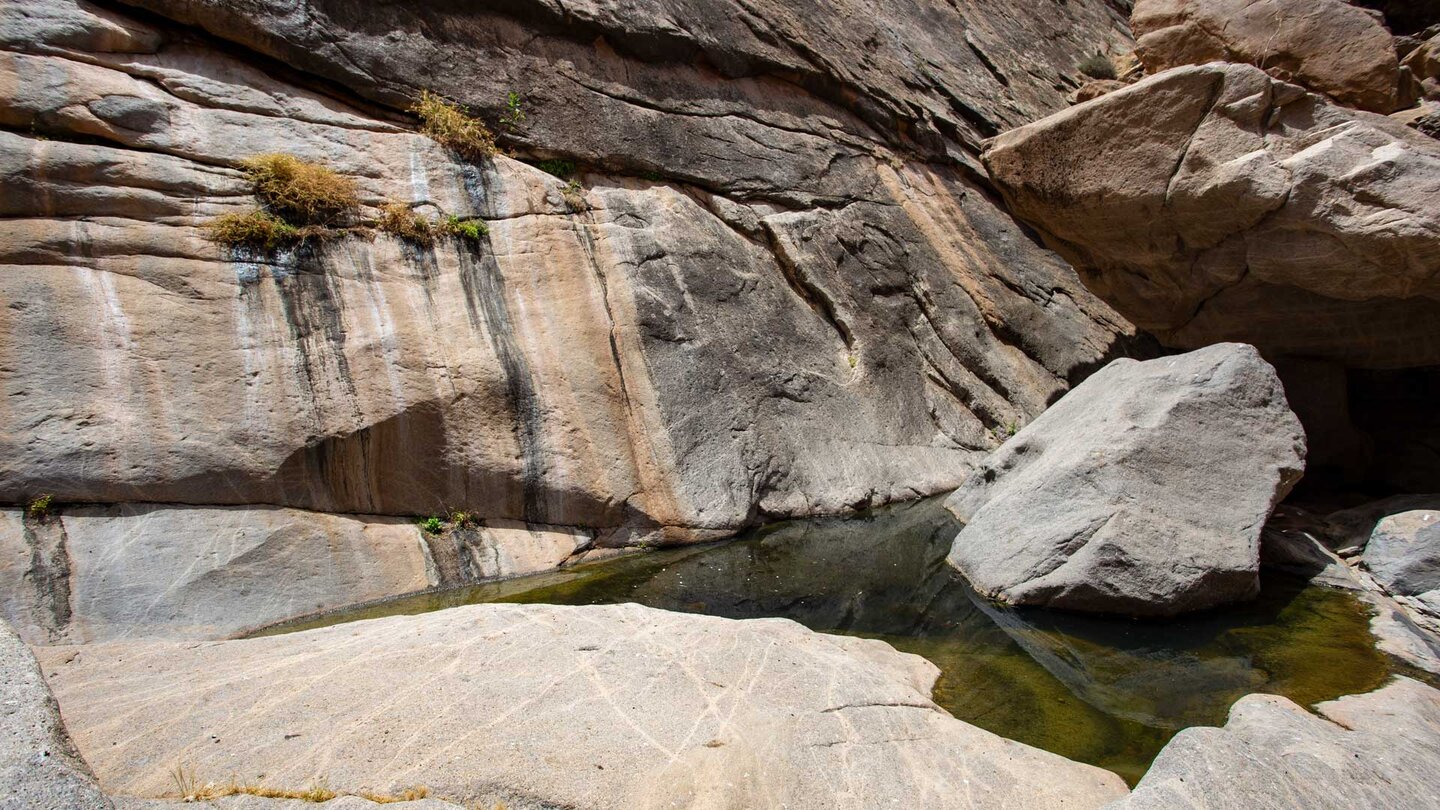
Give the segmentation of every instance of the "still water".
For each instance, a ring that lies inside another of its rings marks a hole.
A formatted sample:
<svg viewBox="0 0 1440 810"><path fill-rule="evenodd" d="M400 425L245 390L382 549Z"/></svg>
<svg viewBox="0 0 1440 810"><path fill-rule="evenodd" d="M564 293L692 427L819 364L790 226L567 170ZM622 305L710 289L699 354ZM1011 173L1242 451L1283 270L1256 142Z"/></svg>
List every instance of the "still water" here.
<svg viewBox="0 0 1440 810"><path fill-rule="evenodd" d="M379 616L417 613L479 602L582 604L633 602L660 608L736 618L788 617L814 630L883 639L900 650L925 656L942 670L933 698L956 717L1010 738L1114 771L1133 784L1174 732L1191 725L1222 725L1231 702L1255 691L1284 695L1304 705L1379 687L1392 673L1390 661L1373 647L1366 606L1345 592L1308 586L1296 579L1266 575L1258 602L1176 620L1143 622L996 606L975 594L943 561L958 527L937 498L849 517L790 522L763 528L729 543L656 552L539 576L410 597L270 628L267 633L292 631Z"/></svg>

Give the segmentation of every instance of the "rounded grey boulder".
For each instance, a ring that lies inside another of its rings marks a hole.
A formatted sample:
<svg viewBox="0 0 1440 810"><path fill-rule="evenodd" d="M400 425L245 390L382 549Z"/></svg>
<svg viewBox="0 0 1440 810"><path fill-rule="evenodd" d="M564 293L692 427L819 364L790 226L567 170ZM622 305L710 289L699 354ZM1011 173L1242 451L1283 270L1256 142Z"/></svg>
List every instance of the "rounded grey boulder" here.
<svg viewBox="0 0 1440 810"><path fill-rule="evenodd" d="M1166 616L1251 598L1258 593L1259 535L1271 511L1300 478L1304 468L1305 436L1273 369L1251 345L1219 344L1193 352L1144 362L1117 360L1078 386L988 458L945 505L967 524L956 538L949 559L982 594L1010 603L1143 616Z"/></svg>

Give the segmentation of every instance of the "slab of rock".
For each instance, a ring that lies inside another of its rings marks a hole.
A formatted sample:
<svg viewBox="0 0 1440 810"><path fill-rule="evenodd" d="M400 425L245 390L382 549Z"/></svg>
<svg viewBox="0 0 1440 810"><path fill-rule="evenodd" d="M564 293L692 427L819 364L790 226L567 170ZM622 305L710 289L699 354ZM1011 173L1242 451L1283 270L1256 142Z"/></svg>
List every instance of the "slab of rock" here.
<svg viewBox="0 0 1440 810"><path fill-rule="evenodd" d="M1440 143L1385 117L1347 110L1247 65L1209 65L1174 69L993 139L983 160L1014 213L1039 228L1048 243L1072 261L1090 288L1170 346L1192 348L1228 339L1252 343L1270 356L1293 355L1332 359L1351 366L1392 367L1440 364L1440 212L1434 193L1440 181Z"/></svg>
<svg viewBox="0 0 1440 810"><path fill-rule="evenodd" d="M1418 596L1428 591L1440 589L1440 511L1418 510L1389 515L1377 523L1366 545L1362 560L1366 568L1392 593L1408 596Z"/></svg>
<svg viewBox="0 0 1440 810"><path fill-rule="evenodd" d="M1440 691L1410 679L1400 678L1378 691L1318 704L1318 717L1283 697L1251 694L1236 703L1224 728L1190 728L1177 735L1161 752L1131 796L1108 806L1107 810L1214 810L1221 808L1304 808L1316 810L1349 810L1360 807L1413 808L1433 806L1440 791Z"/></svg>
<svg viewBox="0 0 1440 810"><path fill-rule="evenodd" d="M740 621L665 612L639 606L479 605L259 639L190 644L136 642L42 649L46 670L76 740L111 793L156 798L170 789L168 769L185 762L201 777L301 787L322 777L333 790L392 790L423 783L433 796L490 806L615 808L706 807L866 808L896 806L939 808L1097 807L1126 793L1118 776L992 735L952 718L929 699L937 668L877 641L820 635L784 619Z"/></svg>
<svg viewBox="0 0 1440 810"><path fill-rule="evenodd" d="M34 644L77 643L136 637L200 639L222 638L290 618L437 587L451 587L554 569L590 543L590 532L502 521L447 528L439 535L423 533L412 519L377 516L337 515L274 507L198 507L178 505L114 505L64 508L40 521L12 509L0 509L0 612L26 640Z"/></svg>
<svg viewBox="0 0 1440 810"><path fill-rule="evenodd" d="M1258 591L1259 537L1266 518L1304 472L1305 437L1271 366L1249 345L1220 344L1187 354L1148 361L1117 360L1086 380L996 451L945 504L966 524L955 540L949 559L982 594L1011 603L1142 616L1175 614L1253 597Z"/></svg>
<svg viewBox="0 0 1440 810"><path fill-rule="evenodd" d="M1399 107L1399 62L1393 38L1375 15L1341 0L1136 0L1130 23L1137 37L1137 54L1148 72L1157 73L1178 66L1220 62L1246 63L1262 68L1275 77L1327 95L1344 105L1379 113L1390 113Z"/></svg>
<svg viewBox="0 0 1440 810"><path fill-rule="evenodd" d="M88 767L69 739L58 709L33 654L4 621L0 619L0 810L110 810L112 805L96 783Z"/></svg>

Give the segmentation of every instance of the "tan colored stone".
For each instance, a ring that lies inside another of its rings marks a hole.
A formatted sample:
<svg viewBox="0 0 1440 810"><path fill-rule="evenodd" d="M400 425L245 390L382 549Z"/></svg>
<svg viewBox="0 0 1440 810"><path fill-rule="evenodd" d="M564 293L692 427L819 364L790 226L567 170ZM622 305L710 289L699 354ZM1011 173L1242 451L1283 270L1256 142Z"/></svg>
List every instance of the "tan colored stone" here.
<svg viewBox="0 0 1440 810"><path fill-rule="evenodd" d="M1391 35L1371 13L1341 0L1136 0L1131 21L1137 40L1137 55L1151 74L1181 66L1220 61L1256 65L1278 78L1327 95L1346 106L1387 114L1400 107L1398 59Z"/></svg>
<svg viewBox="0 0 1440 810"><path fill-rule="evenodd" d="M1440 144L1385 117L1348 111L1247 65L1211 65L1174 69L992 140L984 159L1006 202L1076 266L1091 289L1170 346L1191 349L1219 341L1251 342L1267 354L1328 358L1352 366L1397 367L1440 363L1440 215L1434 197L1440 178Z"/></svg>
<svg viewBox="0 0 1440 810"><path fill-rule="evenodd" d="M300 786L322 778L335 790L390 790L418 783L453 801L525 807L654 808L868 808L896 806L939 808L1093 808L1126 793L1116 775L1016 743L956 720L929 700L936 667L878 641L821 635L783 619L739 621L666 612L637 606L476 605L413 616L373 620L284 636L202 644L129 643L41 650L47 673L76 741L108 791L150 797L171 790L168 768L183 761L204 777Z"/></svg>

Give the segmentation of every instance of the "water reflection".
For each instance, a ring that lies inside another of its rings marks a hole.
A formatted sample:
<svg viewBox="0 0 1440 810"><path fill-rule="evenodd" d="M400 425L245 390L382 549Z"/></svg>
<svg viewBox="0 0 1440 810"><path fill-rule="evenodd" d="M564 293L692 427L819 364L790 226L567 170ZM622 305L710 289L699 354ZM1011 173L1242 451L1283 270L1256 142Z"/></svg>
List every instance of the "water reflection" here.
<svg viewBox="0 0 1440 810"><path fill-rule="evenodd" d="M667 609L736 618L787 617L816 630L878 638L931 660L943 671L934 698L957 717L1011 738L1116 771L1133 783L1176 729L1199 724L1221 725L1231 702L1250 691L1283 694L1304 705L1379 686L1389 674L1389 662L1373 648L1366 609L1347 593L1303 586L1299 581L1266 576L1258 602L1180 620L1141 622L996 606L977 596L943 561L958 526L936 499L851 517L787 523L763 529L732 543L660 552L549 575L410 598L280 628L289 630L375 616L419 612L483 601L573 604L633 602Z"/></svg>

